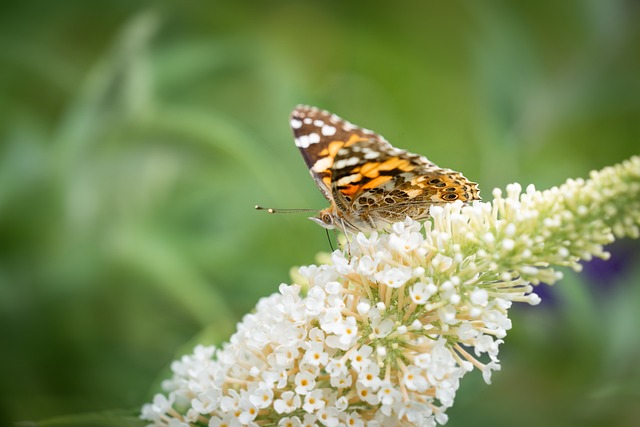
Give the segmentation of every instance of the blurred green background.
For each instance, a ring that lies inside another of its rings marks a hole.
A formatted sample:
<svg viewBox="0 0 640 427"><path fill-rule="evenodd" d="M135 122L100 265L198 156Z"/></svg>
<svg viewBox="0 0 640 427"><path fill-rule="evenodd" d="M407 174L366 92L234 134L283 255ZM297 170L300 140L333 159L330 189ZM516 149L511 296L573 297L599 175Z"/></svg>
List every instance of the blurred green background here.
<svg viewBox="0 0 640 427"><path fill-rule="evenodd" d="M3 3L0 23L0 425L39 420L44 425L136 425L135 413L158 389L171 361L200 343L225 342L244 313L288 279L291 266L313 263L316 252L329 250L324 232L301 215L272 216L252 210L254 206L323 208L326 204L307 172L288 128L288 113L298 102L318 105L386 136L394 145L417 152L480 183L486 200L494 187L516 181L545 188L624 159L640 151L640 5L632 0L388 2L294 1L31 1ZM537 308L517 307L513 310L514 327L502 350L503 369L487 387L476 372L464 378L448 426L636 425L640 416L640 295L639 244L627 241L613 246L612 262L590 264L583 275L568 273Z"/></svg>

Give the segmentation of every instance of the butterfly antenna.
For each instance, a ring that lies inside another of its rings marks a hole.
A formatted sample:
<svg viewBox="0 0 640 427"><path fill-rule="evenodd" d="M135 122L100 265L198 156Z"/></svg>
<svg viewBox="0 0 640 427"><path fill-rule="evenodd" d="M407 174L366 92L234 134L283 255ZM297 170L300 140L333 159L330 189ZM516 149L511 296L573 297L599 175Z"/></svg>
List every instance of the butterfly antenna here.
<svg viewBox="0 0 640 427"><path fill-rule="evenodd" d="M342 227L343 232L346 239L347 245L347 251L349 255L349 257L351 256L350 247L350 242L349 237L346 226L342 217L340 220ZM337 240L337 235L336 238Z"/></svg>
<svg viewBox="0 0 640 427"><path fill-rule="evenodd" d="M259 205L255 205L254 209L258 210L267 211L267 212L272 214L277 213L294 213L313 212L317 212L317 209L297 208L282 208L284 209L267 208Z"/></svg>

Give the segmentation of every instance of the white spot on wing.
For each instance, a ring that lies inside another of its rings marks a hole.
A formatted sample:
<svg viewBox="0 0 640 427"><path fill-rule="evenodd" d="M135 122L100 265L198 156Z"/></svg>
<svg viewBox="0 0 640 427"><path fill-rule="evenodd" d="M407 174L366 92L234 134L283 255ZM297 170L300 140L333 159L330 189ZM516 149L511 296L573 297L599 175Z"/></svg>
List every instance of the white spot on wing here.
<svg viewBox="0 0 640 427"><path fill-rule="evenodd" d="M303 121L304 123L305 124L310 124L312 123L312 119L308 117L306 119L305 117Z"/></svg>
<svg viewBox="0 0 640 427"><path fill-rule="evenodd" d="M356 182L362 179L362 178L361 174L357 173L355 174L349 175L341 178L335 183L339 186L340 186L349 184L353 182Z"/></svg>
<svg viewBox="0 0 640 427"><path fill-rule="evenodd" d="M364 154L363 158L368 160L378 158L380 155L380 153L376 151L369 150Z"/></svg>
<svg viewBox="0 0 640 427"><path fill-rule="evenodd" d="M302 125L302 121L295 119L291 119L290 124L290 126L294 129L299 129Z"/></svg>
<svg viewBox="0 0 640 427"><path fill-rule="evenodd" d="M313 121L314 125L318 127L322 127L324 125L324 121L320 120L321 119L317 119L314 122Z"/></svg>
<svg viewBox="0 0 640 427"><path fill-rule="evenodd" d="M314 144L320 142L321 139L319 134L315 133L310 133L308 136L309 144Z"/></svg>
<svg viewBox="0 0 640 427"><path fill-rule="evenodd" d="M334 169L342 169L346 167L352 166L358 163L360 159L360 158L354 156L346 159L342 159L336 162L334 166Z"/></svg>
<svg viewBox="0 0 640 427"><path fill-rule="evenodd" d="M333 126L328 125L324 125L321 130L322 135L327 136L331 136L335 134L336 132L336 128Z"/></svg>
<svg viewBox="0 0 640 427"><path fill-rule="evenodd" d="M295 142L298 147L303 148L307 148L309 145L309 140L308 135L301 135L295 139Z"/></svg>
<svg viewBox="0 0 640 427"><path fill-rule="evenodd" d="M295 140L296 145L301 148L307 148L311 145L320 142L321 139L319 134L315 133L311 133L307 135L302 135L298 136Z"/></svg>
<svg viewBox="0 0 640 427"><path fill-rule="evenodd" d="M317 160L314 164L311 169L315 172L319 173L324 171L331 167L333 163L333 158L329 157L325 157Z"/></svg>

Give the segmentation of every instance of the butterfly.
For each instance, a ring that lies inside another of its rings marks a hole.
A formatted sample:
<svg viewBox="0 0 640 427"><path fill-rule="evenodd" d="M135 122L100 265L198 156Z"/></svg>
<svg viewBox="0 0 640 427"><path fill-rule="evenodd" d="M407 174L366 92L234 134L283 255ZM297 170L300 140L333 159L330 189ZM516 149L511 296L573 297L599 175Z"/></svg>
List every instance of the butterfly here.
<svg viewBox="0 0 640 427"><path fill-rule="evenodd" d="M429 207L459 200L466 202L480 199L478 185L466 179L461 173L439 167L425 157L396 148L381 136L369 130L356 126L332 113L310 106L299 105L290 115L290 123L295 140L313 179L331 205L310 219L327 229L339 228L346 232L381 230L396 222L403 221L407 216L417 221L429 218Z"/></svg>

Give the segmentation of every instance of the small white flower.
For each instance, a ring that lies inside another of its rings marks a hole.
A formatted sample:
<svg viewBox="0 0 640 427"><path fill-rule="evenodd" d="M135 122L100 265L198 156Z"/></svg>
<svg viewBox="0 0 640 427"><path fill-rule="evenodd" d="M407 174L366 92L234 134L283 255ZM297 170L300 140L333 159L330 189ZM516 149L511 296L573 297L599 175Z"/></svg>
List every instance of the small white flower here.
<svg viewBox="0 0 640 427"><path fill-rule="evenodd" d="M357 268L357 272L365 276L373 276L377 272L378 260L374 260L371 256L365 255L358 259Z"/></svg>
<svg viewBox="0 0 640 427"><path fill-rule="evenodd" d="M161 417L166 413L171 410L175 399L173 394L169 394L169 398L161 394L156 394L153 399L153 402L149 404L145 404L142 409L142 418L151 421L158 421L159 423Z"/></svg>
<svg viewBox="0 0 640 427"><path fill-rule="evenodd" d="M334 406L338 412L344 412L348 407L348 403L349 403L346 397L347 396L341 396L335 401Z"/></svg>
<svg viewBox="0 0 640 427"><path fill-rule="evenodd" d="M237 421L233 415L228 414L222 417L212 416L209 420L208 427L227 427L239 425L238 421Z"/></svg>
<svg viewBox="0 0 640 427"><path fill-rule="evenodd" d="M367 403L371 405L377 405L380 401L379 397L375 391L371 388L367 387L360 383L357 383L357 388L356 386L358 396L360 400Z"/></svg>
<svg viewBox="0 0 640 427"><path fill-rule="evenodd" d="M344 320L340 309L331 307L325 311L320 324L322 329L326 332L331 333L336 333L342 330Z"/></svg>
<svg viewBox="0 0 640 427"><path fill-rule="evenodd" d="M371 364L371 357L373 352L373 348L367 345L363 345L356 351L351 354L349 358L352 368L359 372L362 372L364 368Z"/></svg>
<svg viewBox="0 0 640 427"><path fill-rule="evenodd" d="M297 346L285 345L279 345L275 350L269 358L271 363L277 366L284 367L290 367L295 361L299 354L299 349Z"/></svg>
<svg viewBox="0 0 640 427"><path fill-rule="evenodd" d="M435 425L432 419L433 412L431 409L431 407L423 403L411 401L404 404L404 405L399 411L399 417L405 416L408 421L414 425L418 426Z"/></svg>
<svg viewBox="0 0 640 427"><path fill-rule="evenodd" d="M458 323L457 316L458 311L456 306L450 304L443 307L438 310L438 314L440 318L444 323L449 324L454 324Z"/></svg>
<svg viewBox="0 0 640 427"><path fill-rule="evenodd" d="M342 376L347 374L348 370L344 360L341 358L335 358L330 360L325 369L332 376Z"/></svg>
<svg viewBox="0 0 640 427"><path fill-rule="evenodd" d="M303 425L299 418L295 416L293 417L285 417L281 418L278 422L278 426L281 427L299 427Z"/></svg>
<svg viewBox="0 0 640 427"><path fill-rule="evenodd" d="M363 386L375 392L380 387L381 381L379 377L380 372L380 368L378 364L372 363L362 369L358 376L358 382Z"/></svg>
<svg viewBox="0 0 640 427"><path fill-rule="evenodd" d="M332 257L332 262L335 267L336 271L340 274L348 274L351 270L350 263L345 254L337 250L332 253L331 259Z"/></svg>
<svg viewBox="0 0 640 427"><path fill-rule="evenodd" d="M301 371L296 374L294 382L296 386L295 388L295 392L300 395L305 395L311 391L315 387L316 383L315 379L316 375L308 371Z"/></svg>
<svg viewBox="0 0 640 427"><path fill-rule="evenodd" d="M242 407L242 411L238 417L238 419L242 425L247 425L251 423L256 417L258 413L258 408L250 404L243 404Z"/></svg>
<svg viewBox="0 0 640 427"><path fill-rule="evenodd" d="M229 393L221 398L220 405L220 409L225 412L235 412L239 407L240 395L234 390L229 390Z"/></svg>
<svg viewBox="0 0 640 427"><path fill-rule="evenodd" d="M332 295L336 295L340 293L342 291L343 287L341 283L336 281L332 281L327 283L324 288L327 293L328 294Z"/></svg>
<svg viewBox="0 0 640 427"><path fill-rule="evenodd" d="M343 327L336 333L339 337L339 341L342 346L341 348L349 348L358 338L358 328L355 317L349 316L343 324Z"/></svg>
<svg viewBox="0 0 640 427"><path fill-rule="evenodd" d="M321 409L325 406L324 394L322 390L315 390L310 393L306 395L304 401L303 408L306 412L311 413L315 412Z"/></svg>
<svg viewBox="0 0 640 427"><path fill-rule="evenodd" d="M395 389L392 383L385 381L381 384L377 394L380 402L382 406L381 409L382 413L388 416L391 415L392 411L397 404L401 402L401 395L399 391Z"/></svg>
<svg viewBox="0 0 640 427"><path fill-rule="evenodd" d="M328 354L324 350L323 343L317 342L306 342L307 350L304 354L303 358L303 362L312 366L326 365L328 361Z"/></svg>
<svg viewBox="0 0 640 427"><path fill-rule="evenodd" d="M415 250L423 243L423 238L421 234L416 232L408 233L397 233L397 232L390 235L389 242L389 246L394 250L400 252L410 252Z"/></svg>
<svg viewBox="0 0 640 427"><path fill-rule="evenodd" d="M412 285L409 291L410 296L413 302L420 305L423 305L427 303L430 297L436 293L438 289L433 283L427 283L419 282Z"/></svg>
<svg viewBox="0 0 640 427"><path fill-rule="evenodd" d="M488 304L488 294L486 290L484 289L480 289L476 287L472 292L470 298L471 302L476 305L484 307Z"/></svg>
<svg viewBox="0 0 640 427"><path fill-rule="evenodd" d="M339 374L331 375L330 379L330 383L332 387L339 388L343 388L350 387L353 383L353 376L347 373L343 374Z"/></svg>
<svg viewBox="0 0 640 427"><path fill-rule="evenodd" d="M423 392L427 390L429 386L429 384L422 372L423 371L416 366L410 366L404 374L403 382L408 389L414 391Z"/></svg>
<svg viewBox="0 0 640 427"><path fill-rule="evenodd" d="M324 290L320 287L315 287L315 286L310 289L307 297L305 300L305 305L308 315L314 316L320 314L324 311L325 307L325 300L326 294Z"/></svg>
<svg viewBox="0 0 640 427"><path fill-rule="evenodd" d="M453 258L438 253L434 257L432 261L432 265L437 272L444 272L449 271L453 264ZM436 236L438 246L443 246L443 236L441 235Z"/></svg>
<svg viewBox="0 0 640 427"><path fill-rule="evenodd" d="M316 327L313 327L309 332L308 336L310 341L316 342L317 343L321 343L325 340L325 336L324 332L320 329Z"/></svg>
<svg viewBox="0 0 640 427"><path fill-rule="evenodd" d="M372 324L371 322L373 335L378 338L383 338L390 334L393 330L395 323L392 319L388 318L380 318L382 317L373 319Z"/></svg>
<svg viewBox="0 0 640 427"><path fill-rule="evenodd" d="M345 425L349 427L365 427L365 426L364 422L360 416L357 412L352 412L348 414L347 413Z"/></svg>
<svg viewBox="0 0 640 427"><path fill-rule="evenodd" d="M317 419L315 415L311 414L305 414L302 422L302 426L305 427L317 427L316 423Z"/></svg>
<svg viewBox="0 0 640 427"><path fill-rule="evenodd" d="M366 301L362 301L358 303L356 307L357 311L360 315L366 315L370 311L371 307L370 303Z"/></svg>
<svg viewBox="0 0 640 427"><path fill-rule="evenodd" d="M338 426L340 420L339 413L336 408L332 407L324 407L319 410L316 414L318 421L325 426L329 427L333 427Z"/></svg>
<svg viewBox="0 0 640 427"><path fill-rule="evenodd" d="M220 390L213 389L209 389L205 392L202 392L198 394L197 398L191 400L191 405L196 411L201 414L211 413L217 409L220 402L221 394Z"/></svg>
<svg viewBox="0 0 640 427"><path fill-rule="evenodd" d="M391 288L398 288L402 286L411 278L412 270L410 267L392 267L389 265L385 265L384 269L375 273L374 276L376 281L387 286Z"/></svg>
<svg viewBox="0 0 640 427"><path fill-rule="evenodd" d="M256 390L249 395L249 399L252 404L259 408L266 408L272 403L274 394L272 390L264 386L259 386Z"/></svg>
<svg viewBox="0 0 640 427"><path fill-rule="evenodd" d="M283 392L280 398L274 401L274 410L279 414L286 413L290 413L299 408L301 404L301 400L300 396L296 394L292 391Z"/></svg>

